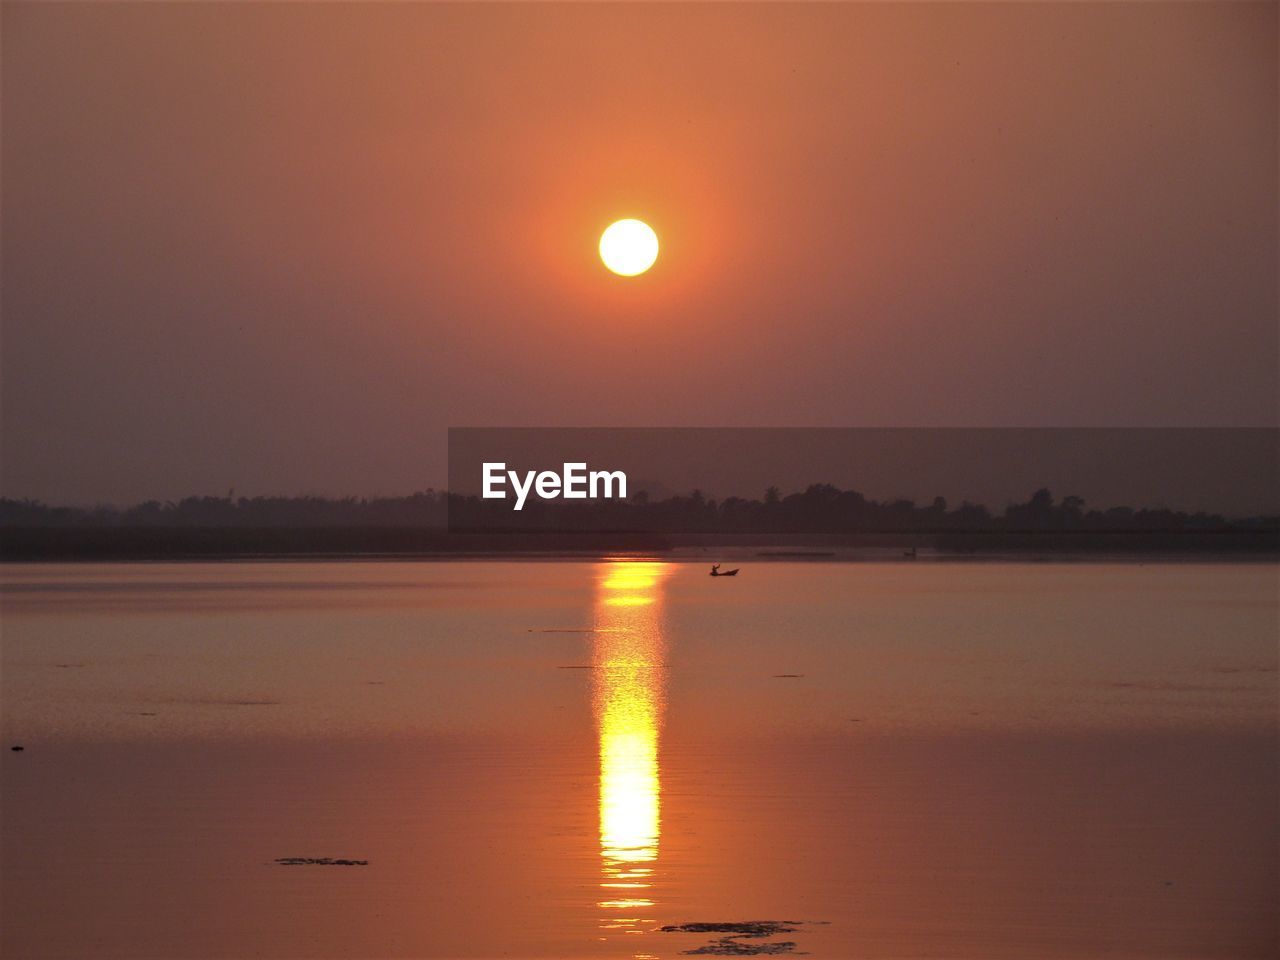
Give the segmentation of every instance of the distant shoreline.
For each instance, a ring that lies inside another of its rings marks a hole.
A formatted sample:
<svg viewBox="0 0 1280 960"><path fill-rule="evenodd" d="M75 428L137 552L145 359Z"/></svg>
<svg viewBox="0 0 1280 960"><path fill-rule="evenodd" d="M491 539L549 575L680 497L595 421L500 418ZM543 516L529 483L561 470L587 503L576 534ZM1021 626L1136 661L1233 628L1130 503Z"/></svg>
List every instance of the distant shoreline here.
<svg viewBox="0 0 1280 960"><path fill-rule="evenodd" d="M696 559L711 552L743 559L803 561L826 560L981 560L988 559L1166 557L1178 559L1280 560L1280 532L1273 529L1240 529L1160 531L912 531L848 534L660 534L637 532L451 532L437 528L281 527L259 528L193 527L0 527L0 562L70 561L333 560L406 560L482 558L539 559L601 557L611 555L659 555L677 559Z"/></svg>

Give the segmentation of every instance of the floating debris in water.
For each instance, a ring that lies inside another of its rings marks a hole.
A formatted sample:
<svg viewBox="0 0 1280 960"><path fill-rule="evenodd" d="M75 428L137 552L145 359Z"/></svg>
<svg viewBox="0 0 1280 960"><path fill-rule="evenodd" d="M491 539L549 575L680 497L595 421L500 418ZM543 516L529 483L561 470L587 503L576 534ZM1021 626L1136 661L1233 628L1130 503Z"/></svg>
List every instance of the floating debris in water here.
<svg viewBox="0 0 1280 960"><path fill-rule="evenodd" d="M701 947L681 952L687 955L746 956L773 955L795 952L796 943L792 941L779 941L763 943L747 943L731 937L721 938Z"/></svg>
<svg viewBox="0 0 1280 960"><path fill-rule="evenodd" d="M676 925L665 925L660 928L661 932L716 933L724 933L739 937L756 938L772 936L777 934L794 932L804 921L781 920L781 921L768 920L766 921L732 922L693 922Z"/></svg>
<svg viewBox="0 0 1280 960"><path fill-rule="evenodd" d="M25 747L21 745L13 745L10 749L14 752L21 752L25 750Z"/></svg>
<svg viewBox="0 0 1280 960"><path fill-rule="evenodd" d="M556 669L567 670L589 670L593 668L591 664L585 664L583 665L558 665Z"/></svg>
<svg viewBox="0 0 1280 960"><path fill-rule="evenodd" d="M320 858L296 857L276 858L275 863L282 865L320 865L325 866L329 865L342 866L365 866L370 862L366 860L345 859L324 857Z"/></svg>
<svg viewBox="0 0 1280 960"><path fill-rule="evenodd" d="M774 955L794 952L797 945L795 941L750 942L781 934L793 932L808 921L778 920L731 922L694 922L660 927L660 932L705 933L717 933L723 935L698 948L682 951L686 955L745 956Z"/></svg>
<svg viewBox="0 0 1280 960"><path fill-rule="evenodd" d="M787 674L783 674L773 675L773 678L802 678L806 675L789 673Z"/></svg>

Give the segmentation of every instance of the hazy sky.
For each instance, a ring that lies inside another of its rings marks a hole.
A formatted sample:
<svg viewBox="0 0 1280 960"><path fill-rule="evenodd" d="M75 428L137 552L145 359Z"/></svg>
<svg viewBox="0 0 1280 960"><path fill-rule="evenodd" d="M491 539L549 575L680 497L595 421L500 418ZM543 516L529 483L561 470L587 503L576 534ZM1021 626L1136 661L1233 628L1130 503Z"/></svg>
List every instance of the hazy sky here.
<svg viewBox="0 0 1280 960"><path fill-rule="evenodd" d="M519 425L835 425L1274 426L1277 422L1277 4L885 4L5 4L3 8L3 492L76 503L213 493L402 493L445 482L445 427ZM651 273L628 281L606 273L594 250L601 228L621 216L643 217L659 232L663 252Z"/></svg>

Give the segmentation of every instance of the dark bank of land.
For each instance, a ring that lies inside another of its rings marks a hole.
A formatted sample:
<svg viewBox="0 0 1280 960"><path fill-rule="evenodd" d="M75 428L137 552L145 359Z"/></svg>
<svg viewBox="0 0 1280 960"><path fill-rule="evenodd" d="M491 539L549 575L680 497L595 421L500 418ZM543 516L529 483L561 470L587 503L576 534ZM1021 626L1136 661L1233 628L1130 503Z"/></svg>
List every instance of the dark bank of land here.
<svg viewBox="0 0 1280 960"><path fill-rule="evenodd" d="M1090 509L1076 496L1056 500L1046 488L996 514L968 501L953 507L940 497L923 506L904 500L877 502L824 484L785 496L771 487L760 500L706 498L699 492L653 501L642 493L627 500L573 504L539 502L516 514L508 504L432 491L399 498L269 498L195 497L168 503L153 501L126 509L51 507L38 502L0 499L0 560L164 560L284 557L426 557L439 556L659 554L715 549L774 558L851 558L902 549L902 556L971 557L998 555L1172 554L1269 557L1280 554L1280 516L1228 518L1218 514L1181 512L1159 507Z"/></svg>
<svg viewBox="0 0 1280 960"><path fill-rule="evenodd" d="M1042 531L843 534L820 535L666 534L627 532L508 532L452 533L439 529L387 528L162 528L11 527L0 529L0 561L93 561L305 558L360 559L392 559L526 556L686 555L716 551L721 555L778 560L855 559L891 556L964 559L1008 555L1107 555L1144 554L1280 558L1280 532L1260 530L1046 532Z"/></svg>
<svg viewBox="0 0 1280 960"><path fill-rule="evenodd" d="M672 544L660 535L625 533L495 533L451 534L443 528L384 527L96 527L70 526L62 527L0 527L0 560L14 561L61 560L168 560L315 557L348 558L399 558L533 554L596 555L611 553L657 553L670 551Z"/></svg>

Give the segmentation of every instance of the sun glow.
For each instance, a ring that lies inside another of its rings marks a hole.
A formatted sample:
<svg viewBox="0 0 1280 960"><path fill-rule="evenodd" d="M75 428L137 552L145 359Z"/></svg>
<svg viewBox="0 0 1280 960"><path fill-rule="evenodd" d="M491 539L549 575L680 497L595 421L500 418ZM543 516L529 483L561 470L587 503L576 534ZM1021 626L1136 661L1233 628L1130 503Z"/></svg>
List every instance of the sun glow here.
<svg viewBox="0 0 1280 960"><path fill-rule="evenodd" d="M600 580L593 647L594 705L599 737L600 780L599 801L602 888L610 892L597 904L601 909L635 911L655 906L649 893L658 852L660 825L660 793L658 739L663 699L664 642L659 621L660 583L666 571L661 563L614 563ZM602 918L602 928L639 934L652 927L652 919L633 916Z"/></svg>
<svg viewBox="0 0 1280 960"><path fill-rule="evenodd" d="M658 237L652 228L644 222L634 219L623 219L613 223L602 234L599 244L599 253L606 267L616 274L629 277L638 275L650 269L656 260L659 248Z"/></svg>

